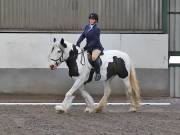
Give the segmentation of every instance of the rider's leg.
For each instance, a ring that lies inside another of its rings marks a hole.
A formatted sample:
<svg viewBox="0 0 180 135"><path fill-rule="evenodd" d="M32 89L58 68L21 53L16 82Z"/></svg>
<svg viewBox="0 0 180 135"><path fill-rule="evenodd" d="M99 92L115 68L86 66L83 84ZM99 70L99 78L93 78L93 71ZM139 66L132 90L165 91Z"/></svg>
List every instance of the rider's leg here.
<svg viewBox="0 0 180 135"><path fill-rule="evenodd" d="M101 50L97 49L94 49L92 52L92 61L95 61L100 54L101 54Z"/></svg>
<svg viewBox="0 0 180 135"><path fill-rule="evenodd" d="M100 59L98 58L101 53L102 52L98 49L96 49L92 51L92 60L94 64L94 67L96 72L95 81L99 81L101 79L100 68Z"/></svg>
<svg viewBox="0 0 180 135"><path fill-rule="evenodd" d="M94 104L94 100L91 96L86 90L85 92L84 85L78 89L80 90L82 96L85 100L86 104L86 107L85 112L90 112L88 113L94 112L95 107Z"/></svg>

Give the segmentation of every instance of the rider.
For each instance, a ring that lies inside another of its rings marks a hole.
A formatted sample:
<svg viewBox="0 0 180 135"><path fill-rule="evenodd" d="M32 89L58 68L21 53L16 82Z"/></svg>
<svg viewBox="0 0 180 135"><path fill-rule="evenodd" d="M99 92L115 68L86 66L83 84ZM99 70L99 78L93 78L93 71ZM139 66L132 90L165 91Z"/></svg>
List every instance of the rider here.
<svg viewBox="0 0 180 135"><path fill-rule="evenodd" d="M87 43L85 47L84 48L85 52L87 50L88 53L91 54L92 57L90 58L92 59L96 74L95 79L95 81L99 81L101 79L100 68L100 64L101 62L99 56L104 53L103 52L104 48L103 48L101 43L100 40L100 29L97 25L98 21L98 15L95 13L91 13L89 16L89 24L86 25L83 32L82 33L77 42L76 45L80 47L80 43L84 40L85 37L87 42Z"/></svg>

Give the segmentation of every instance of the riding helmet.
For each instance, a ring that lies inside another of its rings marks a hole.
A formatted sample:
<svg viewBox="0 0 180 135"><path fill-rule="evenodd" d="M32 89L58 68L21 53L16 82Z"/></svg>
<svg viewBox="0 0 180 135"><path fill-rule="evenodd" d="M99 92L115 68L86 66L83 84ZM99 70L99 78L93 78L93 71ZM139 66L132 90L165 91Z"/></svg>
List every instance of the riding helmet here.
<svg viewBox="0 0 180 135"><path fill-rule="evenodd" d="M98 15L95 13L90 13L89 18L90 19L95 19L98 23Z"/></svg>

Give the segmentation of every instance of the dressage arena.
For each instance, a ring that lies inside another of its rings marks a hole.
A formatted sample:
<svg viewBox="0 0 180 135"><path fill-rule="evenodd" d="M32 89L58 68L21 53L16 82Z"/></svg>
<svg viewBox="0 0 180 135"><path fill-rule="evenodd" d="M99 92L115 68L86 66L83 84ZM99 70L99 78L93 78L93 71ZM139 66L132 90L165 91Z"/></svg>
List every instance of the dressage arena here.
<svg viewBox="0 0 180 135"><path fill-rule="evenodd" d="M83 112L85 106L73 106L72 110L67 114L55 114L54 106L48 105L0 105L0 121L1 119L0 128L1 134L4 135L8 134L19 135L23 134L28 135L34 134L41 135L62 135L66 134L81 135L99 135L103 134L112 135L147 135L151 134L156 135L179 135L180 131L179 127L180 125L180 99L168 98L147 98L142 101L148 103L152 102L161 103L171 103L171 105L167 105L167 104L159 106L153 105L143 105L139 111L135 113L128 112L128 107L125 105L114 105L116 106L109 105L106 110L102 113L93 113L91 114ZM57 103L59 98L58 96L38 97L24 97L18 96L18 99L13 98L8 102L40 102ZM117 98L111 98L109 102L114 102L118 101L122 103L127 101L122 97L121 99ZM0 99L4 101L8 101L8 96ZM78 99L76 102L80 102Z"/></svg>
<svg viewBox="0 0 180 135"><path fill-rule="evenodd" d="M0 135L180 135L180 59L180 16L180 0L35 0L0 0ZM80 49L75 45L86 24L88 24L88 15L94 12L99 15L98 25L101 30L100 40L106 52L110 51L101 56L102 64L100 73L102 77L100 83L94 82L94 76L92 76L92 82L88 83L84 86L84 81L91 77L89 74L91 65L89 64L87 53L82 51L83 47L87 44L85 40L81 43ZM140 88L141 102L138 110L139 97L138 84ZM111 78L116 73L120 77L115 77L110 86ZM69 76L77 75L75 79ZM52 57L53 52L57 59ZM67 65L67 60L72 60ZM58 65L57 69L54 67Z"/></svg>
<svg viewBox="0 0 180 135"><path fill-rule="evenodd" d="M144 135L148 134L171 135L178 135L180 132L179 126L180 124L180 108L179 110L180 101L179 99L169 98L147 98L142 102L171 103L171 105L163 105L159 106L143 105L139 111L140 112L135 113L127 112L128 108L126 105L114 106L108 106L106 110L102 113L95 113L89 114L83 112L85 106L73 106L72 110L67 114L56 114L53 106L43 105L42 106L38 105L0 105L0 120L2 121L0 124L0 130L2 135L10 134L17 135L24 134L31 135L29 134L48 135L59 135L63 134L86 135L95 135L104 134L113 135L120 134L135 135L139 134ZM19 95L16 99L11 96L11 100L8 102L33 102L43 102L56 103L60 101L58 96L39 97L27 97L22 98ZM113 98L109 101L113 102L120 101L121 103L126 101L126 99ZM7 97L1 98L5 101L9 100L8 99L8 95ZM77 99L76 102L80 102Z"/></svg>

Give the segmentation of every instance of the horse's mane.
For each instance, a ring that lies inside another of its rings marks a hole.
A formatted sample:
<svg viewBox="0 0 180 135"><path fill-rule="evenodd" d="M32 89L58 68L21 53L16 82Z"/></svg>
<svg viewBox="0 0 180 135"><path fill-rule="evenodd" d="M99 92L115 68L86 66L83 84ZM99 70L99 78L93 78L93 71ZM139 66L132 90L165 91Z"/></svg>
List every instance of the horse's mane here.
<svg viewBox="0 0 180 135"><path fill-rule="evenodd" d="M69 45L73 45L73 43L66 41L63 42Z"/></svg>
<svg viewBox="0 0 180 135"><path fill-rule="evenodd" d="M74 47L75 45L78 50L80 49L81 51L81 49L78 45L77 47L76 45L68 41L64 41L65 43L72 46L73 49L73 45Z"/></svg>

